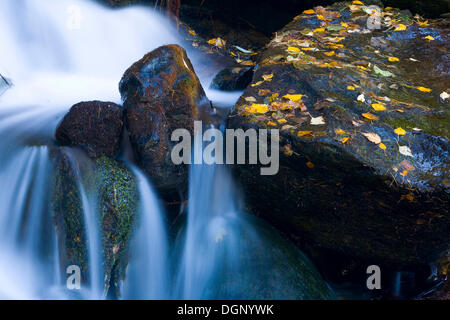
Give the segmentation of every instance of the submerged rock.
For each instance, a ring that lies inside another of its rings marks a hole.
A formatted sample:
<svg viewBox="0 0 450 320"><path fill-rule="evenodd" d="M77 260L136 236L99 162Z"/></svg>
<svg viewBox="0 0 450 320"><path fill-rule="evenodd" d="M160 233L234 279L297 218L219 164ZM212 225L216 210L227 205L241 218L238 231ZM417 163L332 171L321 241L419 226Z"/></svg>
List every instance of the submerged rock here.
<svg viewBox="0 0 450 320"><path fill-rule="evenodd" d="M237 103L229 121L229 128L280 129L280 170L276 176L260 176L259 166L235 165L235 171L255 212L290 235L326 248L375 262L400 266L423 265L434 260L450 246L448 127L449 114L448 99L442 99L450 81L448 52L450 43L447 20L423 20L402 15L395 9L383 9L380 29L368 28L374 21L369 8L351 3L338 3L328 8L317 7L298 16L277 34L261 55L252 83Z"/></svg>
<svg viewBox="0 0 450 320"><path fill-rule="evenodd" d="M235 65L234 66L225 68L216 75L212 82L211 88L226 91L244 90L251 82L253 74L253 67L249 66Z"/></svg>
<svg viewBox="0 0 450 320"><path fill-rule="evenodd" d="M100 254L103 262L102 266L105 276L104 292L108 292L110 297L117 297L121 295L117 283L124 278L128 259L128 246L136 215L139 198L136 179L130 170L121 162L102 156L92 160L80 153L63 147L53 151L53 161L55 169L53 176L52 204L57 230L61 263L63 270L69 265L77 265L81 267L83 283L88 284L91 276L89 272L88 246L87 241L93 241L87 238L86 231L86 223L83 210L88 204L83 203L80 187L82 187L90 199L94 198L96 202L94 206L99 208L99 223L103 249Z"/></svg>
<svg viewBox="0 0 450 320"><path fill-rule="evenodd" d="M171 149L177 143L171 142L171 135L174 129L187 129L192 135L194 122L199 116L200 108L204 107L209 109L210 104L197 77L184 49L176 45L166 45L158 48L147 54L140 60L131 66L124 74L119 86L126 111L126 124L138 163L149 176L156 187L164 193L183 190L186 188L188 171L186 165L175 165L171 159Z"/></svg>
<svg viewBox="0 0 450 320"><path fill-rule="evenodd" d="M56 139L60 142L67 145L81 147L90 157L96 157L104 155L113 157L119 153L121 140L123 129L123 107L111 102L91 101L89 102L83 102L73 105L56 129Z"/></svg>

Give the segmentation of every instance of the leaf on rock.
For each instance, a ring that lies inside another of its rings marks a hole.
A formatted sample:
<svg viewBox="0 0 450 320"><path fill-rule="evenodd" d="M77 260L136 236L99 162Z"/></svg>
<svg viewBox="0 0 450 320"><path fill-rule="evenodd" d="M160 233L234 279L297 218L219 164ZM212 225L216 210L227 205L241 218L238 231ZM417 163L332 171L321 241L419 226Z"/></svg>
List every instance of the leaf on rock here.
<svg viewBox="0 0 450 320"><path fill-rule="evenodd" d="M253 103L252 105L245 107L245 110L250 113L265 113L269 110L269 106L264 104L259 104Z"/></svg>
<svg viewBox="0 0 450 320"><path fill-rule="evenodd" d="M249 96L244 98L246 100L244 101L251 102L256 102L256 98L253 97L253 96Z"/></svg>
<svg viewBox="0 0 450 320"><path fill-rule="evenodd" d="M372 120L379 120L379 118L377 116L370 113L363 113L362 116L367 119Z"/></svg>
<svg viewBox="0 0 450 320"><path fill-rule="evenodd" d="M402 136L406 134L406 131L402 128L400 127L394 130L394 131L397 135Z"/></svg>
<svg viewBox="0 0 450 320"><path fill-rule="evenodd" d="M375 103L376 104L372 104L372 108L377 111L385 111L386 109L386 107L385 106L381 104Z"/></svg>
<svg viewBox="0 0 450 320"><path fill-rule="evenodd" d="M311 119L310 124L313 125L325 125L325 119L322 117L324 116L314 117L311 116Z"/></svg>
<svg viewBox="0 0 450 320"><path fill-rule="evenodd" d="M420 86L416 88L418 89L418 90L422 92L426 92L427 93L432 92L432 89L427 88L425 87Z"/></svg>
<svg viewBox="0 0 450 320"><path fill-rule="evenodd" d="M315 11L311 9L303 11L304 14L312 14L310 15L315 14Z"/></svg>
<svg viewBox="0 0 450 320"><path fill-rule="evenodd" d="M393 30L396 31L404 31L408 28L403 24L400 24Z"/></svg>
<svg viewBox="0 0 450 320"><path fill-rule="evenodd" d="M287 94L282 97L285 98L294 102L297 102L301 100L303 96L302 94Z"/></svg>
<svg viewBox="0 0 450 320"><path fill-rule="evenodd" d="M394 57L390 57L387 59L391 62L399 62L400 61L399 58Z"/></svg>
<svg viewBox="0 0 450 320"><path fill-rule="evenodd" d="M357 98L357 101L361 102L365 102L366 101L365 98L364 94L360 94Z"/></svg>
<svg viewBox="0 0 450 320"><path fill-rule="evenodd" d="M262 78L266 81L272 81L273 75L273 73L269 74L262 75Z"/></svg>
<svg viewBox="0 0 450 320"><path fill-rule="evenodd" d="M297 134L298 137L304 137L302 136L312 135L313 132L311 131L298 131Z"/></svg>
<svg viewBox="0 0 450 320"><path fill-rule="evenodd" d="M381 138L378 134L369 132L367 133L362 132L361 134L366 137L369 141L375 144L380 144L381 142Z"/></svg>
<svg viewBox="0 0 450 320"><path fill-rule="evenodd" d="M447 92L443 91L445 92L443 92L440 94L440 98L444 101L448 99L450 96Z"/></svg>
<svg viewBox="0 0 450 320"><path fill-rule="evenodd" d="M373 69L377 75L378 74L381 75L385 77L390 77L395 75L388 71L385 71L381 69L375 65L374 64Z"/></svg>
<svg viewBox="0 0 450 320"><path fill-rule="evenodd" d="M382 144L384 143L379 143L378 147L379 145L379 149L380 147L382 150L386 150L386 145Z"/></svg>
<svg viewBox="0 0 450 320"><path fill-rule="evenodd" d="M407 156L409 156L413 157L413 155L411 149L407 146L399 146L399 152L404 155Z"/></svg>
<svg viewBox="0 0 450 320"><path fill-rule="evenodd" d="M340 141L344 144L349 140L349 137L345 137Z"/></svg>
<svg viewBox="0 0 450 320"><path fill-rule="evenodd" d="M424 38L430 41L434 41L436 39L430 35L429 35Z"/></svg>
<svg viewBox="0 0 450 320"><path fill-rule="evenodd" d="M346 134L346 131L341 129L335 129L335 133L341 135Z"/></svg>

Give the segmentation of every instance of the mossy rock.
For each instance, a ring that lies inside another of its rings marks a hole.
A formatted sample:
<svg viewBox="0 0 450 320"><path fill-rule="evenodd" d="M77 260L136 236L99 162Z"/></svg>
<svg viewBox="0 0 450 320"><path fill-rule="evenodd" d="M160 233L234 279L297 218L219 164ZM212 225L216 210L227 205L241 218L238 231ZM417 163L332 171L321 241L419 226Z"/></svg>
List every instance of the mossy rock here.
<svg viewBox="0 0 450 320"><path fill-rule="evenodd" d="M139 199L136 179L132 173L122 162L103 156L94 160L79 161L79 163L87 163L88 170L79 169L83 172L82 180L87 193L98 195L99 216L101 228L103 251L103 269L105 273L105 292L114 297L120 296L117 284L125 276L125 270L128 260L128 245L136 216ZM88 275L82 278L84 283L89 283L87 243L83 214L82 202L78 185L78 174L73 168L65 152L59 148L52 151L55 167L53 179L52 206L57 227L61 253L62 267L72 264L79 265L83 275Z"/></svg>
<svg viewBox="0 0 450 320"><path fill-rule="evenodd" d="M351 256L398 267L424 265L437 259L450 245L448 127L449 115L448 100L440 97L450 81L447 53L449 49L448 20L403 19L398 9L383 10L384 16L401 20L393 25L382 23L380 29L368 29L369 16L365 7L342 2L326 8L316 7L313 14L301 13L277 35L261 54L253 80L235 106L227 124L231 128L280 129L280 170L276 176L260 176L259 166L235 165L236 177L240 180L254 212L292 236ZM357 101L363 95L365 101Z"/></svg>

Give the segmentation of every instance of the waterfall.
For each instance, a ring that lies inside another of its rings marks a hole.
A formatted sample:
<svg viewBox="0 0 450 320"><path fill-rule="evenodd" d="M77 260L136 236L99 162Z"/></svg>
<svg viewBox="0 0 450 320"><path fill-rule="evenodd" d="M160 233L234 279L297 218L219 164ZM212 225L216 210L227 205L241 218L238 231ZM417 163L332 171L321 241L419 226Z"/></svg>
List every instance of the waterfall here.
<svg viewBox="0 0 450 320"><path fill-rule="evenodd" d="M124 298L129 299L166 299L170 298L169 276L168 243L165 220L163 218L163 213L153 190L148 180L142 172L136 167L131 168L138 181L138 187L140 198L137 227L132 244L132 251L125 282L123 286Z"/></svg>

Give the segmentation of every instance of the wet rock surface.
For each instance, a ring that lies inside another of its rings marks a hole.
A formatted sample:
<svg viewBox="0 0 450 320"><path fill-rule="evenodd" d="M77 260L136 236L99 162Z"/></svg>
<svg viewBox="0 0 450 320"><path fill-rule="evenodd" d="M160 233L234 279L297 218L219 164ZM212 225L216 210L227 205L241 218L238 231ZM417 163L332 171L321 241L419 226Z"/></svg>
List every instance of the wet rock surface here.
<svg viewBox="0 0 450 320"><path fill-rule="evenodd" d="M83 282L88 284L90 280L88 250L85 217L83 211L88 204L84 203L80 190L81 184L90 199L94 196L97 201L96 205L99 209L100 234L102 246L102 269L105 273L105 291L111 297L120 297L118 284L125 276L125 271L128 261L128 246L136 215L139 198L136 179L129 169L121 162L104 156L91 160L81 153L66 147L60 147L52 150L52 158L54 165L52 196L52 209L57 229L61 265L63 269L70 265L79 265L83 275Z"/></svg>
<svg viewBox="0 0 450 320"><path fill-rule="evenodd" d="M253 75L253 67L249 66L236 65L226 68L221 71L216 75L211 84L211 88L225 91L229 91L244 90L251 82Z"/></svg>
<svg viewBox="0 0 450 320"><path fill-rule="evenodd" d="M55 136L58 141L69 146L76 146L82 148L89 156L94 157L103 155L115 157L119 152L123 128L123 107L111 102L91 101L89 102L81 102L71 107L70 111L67 113L57 128Z"/></svg>
<svg viewBox="0 0 450 320"><path fill-rule="evenodd" d="M184 49L176 45L167 45L159 48L149 53L129 68L125 73L120 83L120 90L126 111L126 124L135 153L139 164L149 176L156 187L163 192L171 192L185 189L187 182L187 165L174 165L171 159L171 151L174 144L170 139L173 130L180 128L189 130L192 135L194 122L199 117L200 109L210 109L210 104L197 77Z"/></svg>
<svg viewBox="0 0 450 320"><path fill-rule="evenodd" d="M425 20L404 15L396 9L387 8L382 11L380 29L371 29L367 26L378 16L360 2L347 2L305 11L278 33L260 56L252 82L238 102L229 120L229 128L280 129L280 172L274 176L260 176L259 166L235 166L236 177L241 181L253 211L293 237L360 258L400 266L422 265L434 260L450 246L448 151L448 99L444 98L450 84L448 50L448 20Z"/></svg>

